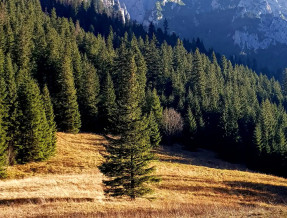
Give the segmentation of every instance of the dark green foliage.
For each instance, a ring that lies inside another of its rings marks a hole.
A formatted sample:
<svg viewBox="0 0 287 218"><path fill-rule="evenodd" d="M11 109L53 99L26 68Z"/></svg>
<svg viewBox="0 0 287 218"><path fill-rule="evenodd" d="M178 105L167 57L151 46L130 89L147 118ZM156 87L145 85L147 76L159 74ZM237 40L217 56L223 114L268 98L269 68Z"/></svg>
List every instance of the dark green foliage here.
<svg viewBox="0 0 287 218"><path fill-rule="evenodd" d="M82 129L88 131L92 131L96 130L96 124L98 116L98 105L100 88L99 79L95 69L89 62L85 61L83 65L83 67L82 86L80 90L79 98L79 102L82 121L83 125Z"/></svg>
<svg viewBox="0 0 287 218"><path fill-rule="evenodd" d="M101 117L102 123L106 133L116 133L115 131L115 127L114 125L115 121L114 117L117 109L116 101L116 97L113 83L112 79L109 73L108 72L105 78L102 90L101 103Z"/></svg>
<svg viewBox="0 0 287 218"><path fill-rule="evenodd" d="M195 135L196 137L197 130L197 126L195 118L192 112L190 107L188 107L185 118L185 129L187 136L190 140L194 139Z"/></svg>
<svg viewBox="0 0 287 218"><path fill-rule="evenodd" d="M16 156L17 162L22 163L33 161L39 161L47 159L51 154L51 143L53 135L46 117L45 110L43 103L42 97L39 89L36 83L30 78L23 78L19 85L18 92L19 110L17 118L19 122L19 131L17 134L17 139Z"/></svg>
<svg viewBox="0 0 287 218"><path fill-rule="evenodd" d="M156 89L153 89L152 93L149 89L147 92L147 107L147 111L148 113L152 111L156 121L159 127L161 126L163 109L161 105L161 103L158 95Z"/></svg>
<svg viewBox="0 0 287 218"><path fill-rule="evenodd" d="M139 93L140 103L142 107L144 106L145 102L145 91L147 79L146 75L147 73L147 69L145 60L143 56L138 47L137 40L134 36L131 42L131 44L132 53L133 53L135 57L135 61L137 66L137 72L136 70L137 79L139 86Z"/></svg>
<svg viewBox="0 0 287 218"><path fill-rule="evenodd" d="M257 154L259 158L258 168L268 169L271 172L280 172L280 168L278 168L278 165L282 164L281 167L282 167L286 157L287 152L286 151L287 145L286 140L286 136L284 132L286 132L287 120L287 115L281 106L279 109L276 105L269 103L271 102L267 100L261 103L261 109L259 115L259 121L255 128L254 135L254 143L257 149ZM268 160L268 162L265 161Z"/></svg>
<svg viewBox="0 0 287 218"><path fill-rule="evenodd" d="M151 192L152 190L145 183L159 181L156 177L150 175L154 170L154 168L149 166L150 161L154 159L153 155L151 152L152 147L150 143L148 120L141 115L139 85L137 81L136 72L137 71L134 56L128 54L126 71L122 72L120 83L122 83L120 93L121 98L118 100L117 125L118 138L110 139L110 143L106 146L108 154L105 161L100 168L101 172L109 178L109 180L104 181L106 188L106 193L112 196L128 196L132 199L142 196Z"/></svg>
<svg viewBox="0 0 287 218"><path fill-rule="evenodd" d="M75 87L72 68L71 61L69 54L69 49L68 49L63 61L58 77L57 81L58 85L58 93L56 94L55 105L56 119L57 125L59 130L72 133L78 133L81 126L80 114L79 112L77 98L77 93Z"/></svg>
<svg viewBox="0 0 287 218"><path fill-rule="evenodd" d="M0 119L0 178L5 178L6 174L7 160L7 148L5 139L6 139L5 131L3 127L2 116L4 115L0 114L1 118Z"/></svg>
<svg viewBox="0 0 287 218"><path fill-rule="evenodd" d="M48 133L50 134L47 139L48 140L47 143L47 154L52 155L55 153L56 145L56 124L54 120L55 119L53 107L50 96L49 91L47 86L45 84L43 91L43 103L44 105L46 118L49 126L49 130Z"/></svg>
<svg viewBox="0 0 287 218"><path fill-rule="evenodd" d="M5 100L5 104L7 108L7 117L4 118L4 121L7 133L7 137L8 153L9 164L14 164L15 162L15 153L14 151L16 139L16 134L18 130L19 123L17 119L18 108L17 91L16 81L15 77L15 73L12 65L12 61L9 53L6 58L5 64L4 75L7 90L6 92L7 94Z"/></svg>
<svg viewBox="0 0 287 218"><path fill-rule="evenodd" d="M161 69L161 62L160 57L159 50L157 47L157 40L154 35L153 37L149 42L149 38L147 37L145 42L143 54L146 62L148 71L147 72L147 78L149 82L148 85L151 87L149 88L153 88L157 87L157 81L160 75L162 74Z"/></svg>
<svg viewBox="0 0 287 218"><path fill-rule="evenodd" d="M0 75L0 178L4 178L6 176L7 158L7 149L6 136L5 125L3 121L4 119L7 115L7 111L5 109L4 102L5 96L5 92L3 92L4 88L6 87L3 79Z"/></svg>
<svg viewBox="0 0 287 218"><path fill-rule="evenodd" d="M154 148L158 147L160 142L161 142L161 136L158 124L155 118L154 113L152 110L149 115L149 124L150 134L149 132L150 138L150 142L153 148Z"/></svg>
<svg viewBox="0 0 287 218"><path fill-rule="evenodd" d="M196 95L200 96L201 100L203 101L205 97L205 90L206 80L205 75L203 70L203 66L201 58L201 53L200 55L198 48L195 52L194 59L193 63L194 63L192 72L191 77L191 82L193 90Z"/></svg>
<svg viewBox="0 0 287 218"><path fill-rule="evenodd" d="M223 156L232 160L244 161L248 164L258 162L256 168L286 174L286 134L286 77L282 89L278 81L256 73L241 65L234 65L224 56L218 64L219 55L209 52L209 58L187 42L179 40L175 34L169 35L151 26L149 38L143 39L147 34L140 25L129 22L123 25L117 20L112 20L113 12L109 10L104 13L99 0L91 2L45 0L41 1L43 8L47 8L47 13L43 13L38 0L23 1L19 0L8 0L1 5L1 12L5 10L5 16L0 17L0 77L4 79L5 85L1 86L2 98L4 95L2 118L1 124L6 133L6 151L10 164L15 164L15 151L21 151L21 143L26 144L19 161L32 161L31 154L35 152L35 157L38 161L50 153L48 147L34 139L49 137L37 133L39 128L46 129L35 124L35 138L20 134L23 130L22 125L46 118L51 135L55 134L52 109L54 109L58 130L77 133L82 125L83 131L96 131L116 134L126 133L126 128L143 132L144 141L151 142L145 134L152 137L158 135L150 132L149 119L134 111L130 114L145 123L128 126L123 120L131 119L125 112L130 112L131 106L127 106L129 101L136 101L145 116L153 113L157 124L163 134L162 119L162 108L174 108L177 114L184 118L184 130L181 136L197 146L204 146L217 151ZM32 101L29 96L38 96L37 91L32 91L35 82L31 82L31 76L38 84L42 90L47 83L53 105L49 103L48 93L44 94L45 107L41 106L43 112L36 110L36 106L23 106L21 101L30 102L31 105L41 105L38 101ZM138 88L135 97L129 95L131 91L127 89L132 67ZM56 7L59 15L73 19L59 18L52 7ZM56 138L47 139L52 148ZM31 85L29 88L22 83L28 79ZM202 47L202 43L198 40L192 44ZM23 110L27 114L32 114L33 119L23 115ZM32 144L40 145L41 149L33 148ZM91 27L92 33L84 32ZM75 25L72 20L79 20ZM100 33L95 37L94 33Z"/></svg>

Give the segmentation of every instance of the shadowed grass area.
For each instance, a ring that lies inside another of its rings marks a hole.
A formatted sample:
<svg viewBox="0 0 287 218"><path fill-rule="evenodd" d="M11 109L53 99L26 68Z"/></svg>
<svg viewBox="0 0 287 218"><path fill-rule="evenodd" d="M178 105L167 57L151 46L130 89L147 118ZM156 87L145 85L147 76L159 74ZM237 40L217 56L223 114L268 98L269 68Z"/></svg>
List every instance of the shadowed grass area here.
<svg viewBox="0 0 287 218"><path fill-rule="evenodd" d="M158 160L153 163L157 168L156 172L162 179L161 183L151 186L156 191L149 197L154 200L138 199L134 201L125 198L115 199L104 196L102 182L103 176L96 167L103 161L102 155L105 151L103 145L107 141L101 136L90 134L78 134L78 135L58 133L57 152L55 156L46 162L13 166L8 169L9 179L0 182L0 217L43 217L47 216L60 217L184 217L287 217L287 179L268 175L251 172L242 165L230 164L219 159L210 151L200 150L196 152L185 151L179 145L157 149Z"/></svg>

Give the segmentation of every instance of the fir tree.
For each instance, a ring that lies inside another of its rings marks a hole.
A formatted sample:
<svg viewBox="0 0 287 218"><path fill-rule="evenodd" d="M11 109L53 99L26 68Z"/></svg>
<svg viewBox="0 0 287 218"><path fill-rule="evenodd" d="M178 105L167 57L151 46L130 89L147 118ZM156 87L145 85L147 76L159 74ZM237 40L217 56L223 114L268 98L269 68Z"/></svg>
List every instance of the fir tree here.
<svg viewBox="0 0 287 218"><path fill-rule="evenodd" d="M16 149L17 157L17 162L22 163L33 161L39 161L47 159L48 156L49 144L51 141L52 134L47 121L45 111L41 94L39 89L36 83L30 78L24 77L20 82L18 91L19 111L17 119L19 120L19 131L17 137L17 145Z"/></svg>
<svg viewBox="0 0 287 218"><path fill-rule="evenodd" d="M148 91L147 94L147 112L150 113L148 112L152 111L158 125L159 126L161 125L163 109L161 105L161 103L158 95L156 89L153 89L152 93L151 91Z"/></svg>
<svg viewBox="0 0 287 218"><path fill-rule="evenodd" d="M202 100L203 102L205 95L205 82L206 82L204 73L203 68L201 57L199 50L197 49L194 55L194 66L192 74L192 82L194 93L199 96Z"/></svg>
<svg viewBox="0 0 287 218"><path fill-rule="evenodd" d="M7 116L4 104L5 94L5 92L3 92L5 85L3 78L0 77L0 178L4 178L6 176L7 158L7 150L6 135L5 128L3 120L3 118Z"/></svg>
<svg viewBox="0 0 287 218"><path fill-rule="evenodd" d="M66 54L64 55L64 59L59 73L57 82L58 86L58 92L56 96L55 103L55 110L56 120L58 128L62 131L74 133L78 133L81 126L80 114L79 112L77 98L77 93L75 87L72 68L70 56L71 55L69 47L67 47Z"/></svg>
<svg viewBox="0 0 287 218"><path fill-rule="evenodd" d="M131 42L131 46L132 52L135 56L135 59L137 67L137 71L136 73L139 86L139 90L140 104L143 106L145 102L145 91L147 79L146 77L147 69L145 61L143 56L140 51L138 47L137 40L134 35L133 38Z"/></svg>
<svg viewBox="0 0 287 218"><path fill-rule="evenodd" d="M158 147L161 140L161 136L158 125L155 118L153 111L151 111L149 115L149 121L150 137L150 141L153 148L154 148Z"/></svg>
<svg viewBox="0 0 287 218"><path fill-rule="evenodd" d="M157 80L160 75L162 75L161 68L161 60L160 58L159 51L157 48L157 41L155 37L154 35L150 43L148 37L146 38L144 50L143 55L144 55L147 66L148 71L147 72L147 78L149 82L149 88L153 88L157 87Z"/></svg>
<svg viewBox="0 0 287 218"><path fill-rule="evenodd" d="M85 62L83 65L84 75L83 73L82 79L83 85L82 83L82 88L80 92L81 94L79 99L80 105L81 116L83 125L83 129L87 131L92 131L96 130L96 124L98 116L98 106L100 89L99 78L96 72L96 70L89 62Z"/></svg>
<svg viewBox="0 0 287 218"><path fill-rule="evenodd" d="M18 130L19 124L19 120L17 120L18 107L17 92L17 88L16 84L15 73L12 65L12 61L9 53L6 58L5 65L5 74L4 72L5 81L7 89L7 94L5 100L5 104L7 107L7 112L8 114L4 121L6 128L7 134L8 154L9 164L14 164L15 162L15 153L14 148L15 150L16 135Z"/></svg>
<svg viewBox="0 0 287 218"><path fill-rule="evenodd" d="M189 136L192 138L194 137L197 131L197 126L196 121L190 107L188 107L185 119L185 127Z"/></svg>
<svg viewBox="0 0 287 218"><path fill-rule="evenodd" d="M113 82L111 77L109 73L108 72L105 78L102 90L101 103L101 114L104 130L105 128L106 133L115 133L114 130L114 122L115 124L114 116L116 112L117 107L116 104L116 97Z"/></svg>
<svg viewBox="0 0 287 218"><path fill-rule="evenodd" d="M151 152L152 147L150 142L148 126L148 122L146 118L142 117L139 99L138 85L136 75L136 67L134 57L130 56L127 69L129 70L121 76L122 89L118 103L119 107L117 117L117 127L119 134L116 138L110 139L110 143L106 146L108 154L105 161L100 168L101 172L105 174L110 179L103 182L106 186L106 193L112 196L121 196L125 195L133 199L140 197L151 192L150 188L146 186L146 183L157 181L159 180L155 177L148 174L154 171L154 167L149 167L148 165L150 161L154 159L153 155Z"/></svg>
<svg viewBox="0 0 287 218"><path fill-rule="evenodd" d="M6 174L7 158L7 152L6 154L7 148L5 138L5 132L2 123L2 117L0 119L0 178L5 178ZM2 115L3 114L0 114L1 117Z"/></svg>
<svg viewBox="0 0 287 218"><path fill-rule="evenodd" d="M48 137L47 137L49 141L47 141L47 152L46 156L50 156L54 154L55 153L56 145L56 124L54 119L55 119L53 107L50 96L49 91L47 85L45 85L43 91L43 100L45 111L46 118L49 126Z"/></svg>

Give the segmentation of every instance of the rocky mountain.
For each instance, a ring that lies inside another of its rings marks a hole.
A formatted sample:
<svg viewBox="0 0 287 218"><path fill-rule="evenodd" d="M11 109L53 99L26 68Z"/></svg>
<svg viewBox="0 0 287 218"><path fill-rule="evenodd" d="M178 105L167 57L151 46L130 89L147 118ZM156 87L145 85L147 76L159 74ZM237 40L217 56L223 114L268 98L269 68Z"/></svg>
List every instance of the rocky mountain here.
<svg viewBox="0 0 287 218"><path fill-rule="evenodd" d="M125 4L120 2L119 0L102 0L103 3L105 8L108 8L115 13L114 15L119 17L123 22L124 23L128 20L130 19L130 15L127 9Z"/></svg>
<svg viewBox="0 0 287 218"><path fill-rule="evenodd" d="M147 25L152 21L160 25L164 19L167 19L170 31L187 38L200 37L208 47L213 48L222 53L228 56L235 55L243 56L248 55L257 60L260 68L267 67L272 70L285 67L287 66L287 59L284 58L287 56L287 0L159 0L120 0L121 3L125 5L132 19L136 20L140 23Z"/></svg>

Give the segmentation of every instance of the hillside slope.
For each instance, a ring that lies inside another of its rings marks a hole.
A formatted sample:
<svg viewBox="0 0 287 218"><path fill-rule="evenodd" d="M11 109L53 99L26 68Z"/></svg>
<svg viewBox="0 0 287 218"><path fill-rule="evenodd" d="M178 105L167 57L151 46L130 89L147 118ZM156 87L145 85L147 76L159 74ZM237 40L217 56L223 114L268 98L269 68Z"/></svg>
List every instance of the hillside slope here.
<svg viewBox="0 0 287 218"><path fill-rule="evenodd" d="M154 186L155 192L151 197L154 200L140 199L133 201L125 199L109 199L104 196L101 182L103 178L96 167L102 160L104 138L98 135L82 134L77 135L58 133L58 148L56 156L46 162L14 166L8 169L9 179L0 182L0 217L7 217L23 216L38 217L48 216L65 217L81 217L85 216L108 217L173 217L177 216L182 217L196 216L201 217L287 217L287 179L257 173L249 172L242 166L227 163L216 158L214 154L207 151L189 152L182 150L179 145L168 148L162 148L157 151L159 160L153 163L157 166L157 174L162 177L162 182Z"/></svg>
<svg viewBox="0 0 287 218"><path fill-rule="evenodd" d="M204 42L207 47L212 47L217 51L228 56L239 55L242 59L246 54L258 61L258 71L262 68L266 67L273 71L287 66L284 57L286 56L287 36L286 32L287 20L287 5L286 1L280 0L255 0L251 1L247 0L207 0L203 1L197 0L192 1L166 0L157 1L155 0L138 0L134 1L128 0L119 0L126 5L128 11L130 12L131 18L147 25L152 21L161 23L166 18L169 23L170 31L175 32L181 36L190 39L196 37L200 37Z"/></svg>

